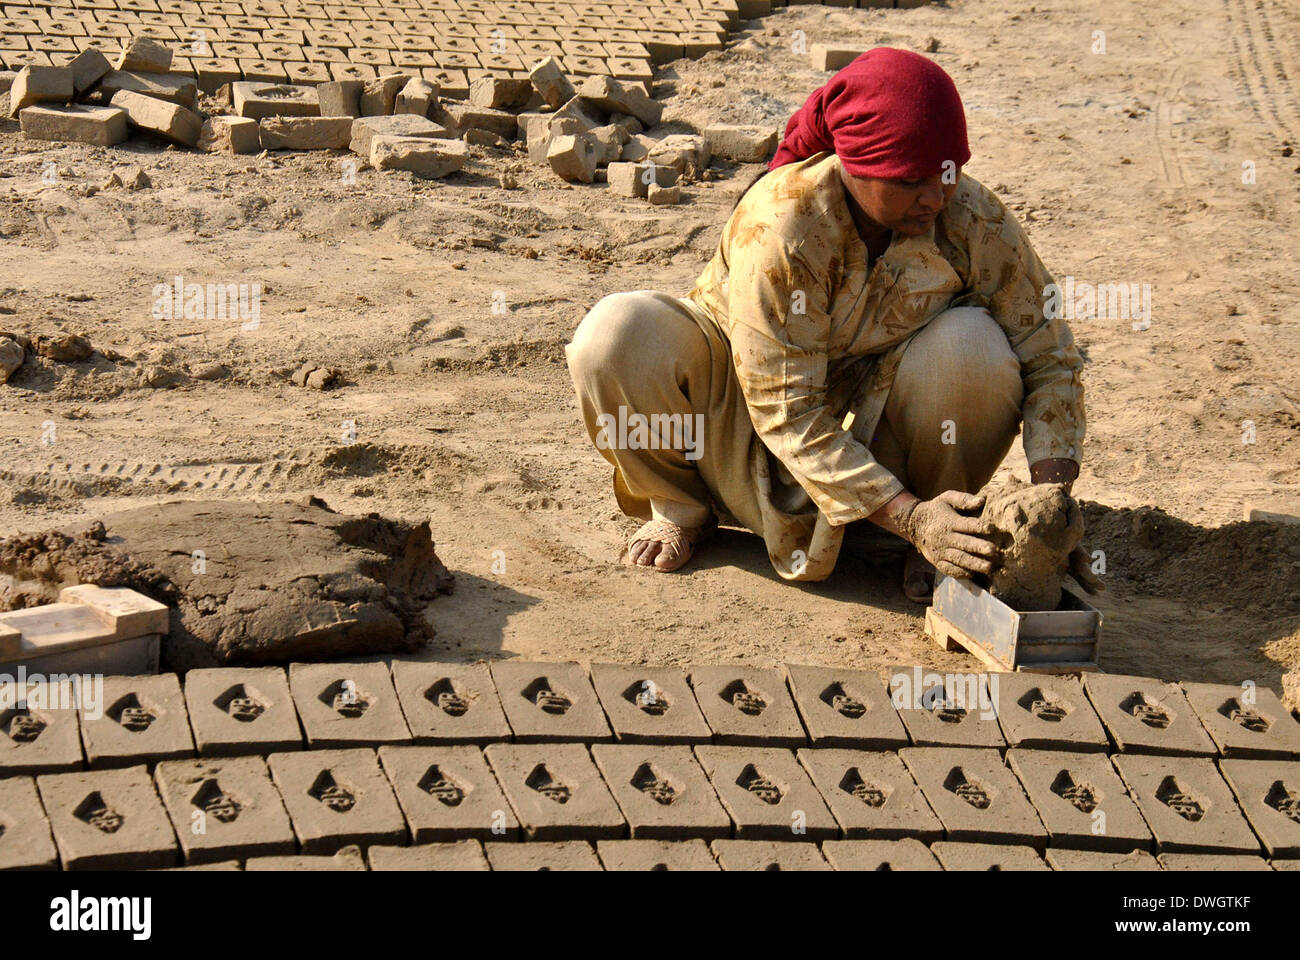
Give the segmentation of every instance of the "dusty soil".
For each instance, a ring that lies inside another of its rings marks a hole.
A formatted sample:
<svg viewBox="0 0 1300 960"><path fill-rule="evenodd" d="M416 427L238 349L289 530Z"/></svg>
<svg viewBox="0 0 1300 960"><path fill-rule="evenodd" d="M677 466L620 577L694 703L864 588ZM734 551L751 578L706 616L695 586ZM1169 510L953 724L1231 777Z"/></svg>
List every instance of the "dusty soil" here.
<svg viewBox="0 0 1300 960"><path fill-rule="evenodd" d="M877 665L913 659L955 669L971 660L937 652L922 633L920 611L901 596L896 558L845 557L831 581L807 587L779 583L755 537L727 532L678 576L621 568L615 562L631 524L616 511L606 466L581 433L561 348L587 308L608 292L648 287L683 294L705 263L749 170L724 167L673 210L610 197L602 187L568 187L518 154L479 149L467 171L433 184L363 170L349 183L337 154L213 158L141 143L112 151L24 142L9 121L0 124L0 327L30 336L83 333L98 351L86 361L32 360L0 393L0 533L67 525L172 498L275 500L315 493L341 511L429 522L458 590L428 607L438 633L430 657L510 656L680 663L729 659ZM1108 552L1104 668L1187 680L1256 681L1278 690L1283 669L1300 663L1300 528L1236 523L1247 499L1300 500L1300 306L1295 287L1300 128L1300 12L1276 0L1069 4L963 0L944 7L880 11L798 6L752 24L726 51L664 69L657 90L683 131L712 120L780 123L823 78L791 47L796 36L931 49L965 96L975 157L967 170L1007 199L1055 275L1089 282L1152 284L1151 328L1137 331L1127 319L1078 319L1071 325L1085 354L1089 433L1081 482L1090 545ZM237 319L153 319L154 286L180 275L189 283L263 283L261 325L245 331ZM154 186L84 195L124 162L143 165ZM340 370L341 386L321 393L287 379L307 360ZM497 176L513 164L520 188L501 190ZM1018 449L1003 474L1028 475ZM60 178L41 181L51 159Z"/></svg>

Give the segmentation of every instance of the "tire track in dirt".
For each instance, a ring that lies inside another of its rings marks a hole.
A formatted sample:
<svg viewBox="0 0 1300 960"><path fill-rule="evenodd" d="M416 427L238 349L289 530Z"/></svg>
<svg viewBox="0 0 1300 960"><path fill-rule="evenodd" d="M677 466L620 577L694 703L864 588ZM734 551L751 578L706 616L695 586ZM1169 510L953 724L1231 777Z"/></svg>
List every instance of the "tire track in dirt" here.
<svg viewBox="0 0 1300 960"><path fill-rule="evenodd" d="M1273 24L1268 0L1224 0L1224 8L1230 24L1229 38L1233 53L1230 72L1255 116L1280 139L1295 144L1300 138L1300 102L1297 98L1292 72L1296 69L1296 55L1289 43L1279 39Z"/></svg>

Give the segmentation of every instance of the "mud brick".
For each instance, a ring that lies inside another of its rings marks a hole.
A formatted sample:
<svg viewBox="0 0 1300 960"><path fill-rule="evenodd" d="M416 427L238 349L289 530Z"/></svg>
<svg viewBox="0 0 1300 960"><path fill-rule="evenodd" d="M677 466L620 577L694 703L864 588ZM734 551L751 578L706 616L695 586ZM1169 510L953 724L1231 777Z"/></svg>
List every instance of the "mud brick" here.
<svg viewBox="0 0 1300 960"><path fill-rule="evenodd" d="M1077 679L1071 677L1021 673L998 673L989 675L990 693L995 682L997 688L995 701L999 723L1008 746L1077 752L1106 752L1109 743L1104 729Z"/></svg>
<svg viewBox="0 0 1300 960"><path fill-rule="evenodd" d="M1271 860L1268 865L1274 870L1280 872L1300 872L1300 860ZM1188 855L1179 855L1175 854L1174 856L1190 856Z"/></svg>
<svg viewBox="0 0 1300 960"><path fill-rule="evenodd" d="M311 749L406 742L411 739L386 667L383 663L290 664L289 686Z"/></svg>
<svg viewBox="0 0 1300 960"><path fill-rule="evenodd" d="M264 60L257 58L238 58L237 63L246 81L279 84L288 84L288 74L282 62Z"/></svg>
<svg viewBox="0 0 1300 960"><path fill-rule="evenodd" d="M486 664L449 664L397 660L392 663L392 676L399 700L415 742L419 744L481 744L511 740L511 733Z"/></svg>
<svg viewBox="0 0 1300 960"><path fill-rule="evenodd" d="M24 66L17 74L10 88L10 118L17 118L22 109L38 103L59 103L69 100L73 95L74 74L69 67L40 66Z"/></svg>
<svg viewBox="0 0 1300 960"><path fill-rule="evenodd" d="M596 144L598 155L597 162L599 167L619 159L623 145L630 139L630 134L622 127L616 124L609 124L604 126L591 129L587 134Z"/></svg>
<svg viewBox="0 0 1300 960"><path fill-rule="evenodd" d="M259 120L261 147L267 150L289 149L294 150L348 149L351 138L352 117L273 117Z"/></svg>
<svg viewBox="0 0 1300 960"><path fill-rule="evenodd" d="M6 707L0 711L0 777L22 774L57 773L82 769L82 751L78 712L70 706L50 703L34 705L26 700L15 702L6 697Z"/></svg>
<svg viewBox="0 0 1300 960"><path fill-rule="evenodd" d="M712 154L723 159L740 163L753 163L765 161L776 147L778 132L775 128L763 126L724 124L710 124L703 131L703 135L709 142Z"/></svg>
<svg viewBox="0 0 1300 960"><path fill-rule="evenodd" d="M786 665L786 670L794 700L814 747L848 747L866 750L890 750L909 745L908 736L877 673L873 671L846 670L828 667Z"/></svg>
<svg viewBox="0 0 1300 960"><path fill-rule="evenodd" d="M367 65L342 62L332 62L329 66L331 77L336 80L359 80L365 82L376 78L377 74L374 67ZM308 51L309 56L313 55Z"/></svg>
<svg viewBox="0 0 1300 960"><path fill-rule="evenodd" d="M277 116L320 116L320 106L317 88L303 85L271 84L248 81L244 81L231 84L232 109L238 116L255 119Z"/></svg>
<svg viewBox="0 0 1300 960"><path fill-rule="evenodd" d="M677 33L656 31L643 35L642 40L648 52L652 64L657 65L665 64L684 56L684 46Z"/></svg>
<svg viewBox="0 0 1300 960"><path fill-rule="evenodd" d="M1241 686L1192 683L1183 682L1182 687L1193 709L1222 756L1232 758L1267 759L1284 759L1300 757L1300 726L1271 689L1252 687L1248 696Z"/></svg>
<svg viewBox="0 0 1300 960"><path fill-rule="evenodd" d="M117 108L78 104L67 105L35 106L24 108L19 115L22 133L29 139L82 142L100 146L112 146L127 139L127 120L125 111Z"/></svg>
<svg viewBox="0 0 1300 960"><path fill-rule="evenodd" d="M576 95L575 89L565 74L554 56L548 56L538 61L531 69L529 75L531 84L549 106L558 109Z"/></svg>
<svg viewBox="0 0 1300 960"><path fill-rule="evenodd" d="M718 800L713 788L688 746L617 745L597 744L592 747L593 757L630 827L630 836L634 839L722 838L731 836L731 819Z"/></svg>
<svg viewBox="0 0 1300 960"><path fill-rule="evenodd" d="M310 63L303 61L293 61L284 64L289 83L293 84L316 85L332 81L329 70L324 64Z"/></svg>
<svg viewBox="0 0 1300 960"><path fill-rule="evenodd" d="M484 846L492 871L602 871L602 866L591 844L585 841L560 841L556 842L536 842L520 844L497 843Z"/></svg>
<svg viewBox="0 0 1300 960"><path fill-rule="evenodd" d="M250 857L295 854L297 850L294 832L279 795L269 776L265 761L259 757L236 757L164 762L155 769L155 781L181 845L186 864L203 864Z"/></svg>
<svg viewBox="0 0 1300 960"><path fill-rule="evenodd" d="M470 838L489 840L514 840L518 836L519 824L479 749L474 746L386 746L379 749L380 761L405 816L415 843L423 843Z"/></svg>
<svg viewBox="0 0 1300 960"><path fill-rule="evenodd" d="M366 871L366 865L360 848L355 845L348 845L331 855L276 856L251 858L245 862L244 871L307 872L334 871Z"/></svg>
<svg viewBox="0 0 1300 960"><path fill-rule="evenodd" d="M491 744L484 752L523 828L529 840L573 839L622 839L628 829L623 816L583 745L575 743L547 743L534 745L512 744Z"/></svg>
<svg viewBox="0 0 1300 960"><path fill-rule="evenodd" d="M437 84L440 89L440 96L446 98L465 99L468 95L469 81L464 70L440 67L424 67L420 72L423 78Z"/></svg>
<svg viewBox="0 0 1300 960"><path fill-rule="evenodd" d="M1055 871L1084 871L1099 872L1122 871L1160 871L1160 865L1146 850L1133 850L1126 853L1049 848L1046 852L1045 858L1049 866Z"/></svg>
<svg viewBox="0 0 1300 960"><path fill-rule="evenodd" d="M129 40L117 59L113 69L167 74L171 69L173 53L171 49L142 35L138 35Z"/></svg>
<svg viewBox="0 0 1300 960"><path fill-rule="evenodd" d="M1166 871L1266 871L1270 869L1268 863L1258 856L1226 854L1163 853L1158 856L1159 865Z"/></svg>
<svg viewBox="0 0 1300 960"><path fill-rule="evenodd" d="M586 131L609 123L611 118L608 114L593 103L580 96L575 96L568 101L551 115L553 121L568 119L576 120L579 124L580 131Z"/></svg>
<svg viewBox="0 0 1300 960"><path fill-rule="evenodd" d="M492 676L517 742L524 743L544 741L563 742L608 742L613 736L594 690L583 669L577 663L549 663L510 661L496 661L491 666Z"/></svg>
<svg viewBox="0 0 1300 960"><path fill-rule="evenodd" d="M135 73L124 71L111 71L101 79L98 89L103 97L110 100L119 92L126 91L193 109L197 100L197 85L194 78L174 73L162 74Z"/></svg>
<svg viewBox="0 0 1300 960"><path fill-rule="evenodd" d="M349 844L408 844L410 835L389 782L380 769L375 752L368 749L346 749L274 754L267 759L270 771L287 809L303 853L312 854L332 853Z"/></svg>
<svg viewBox="0 0 1300 960"><path fill-rule="evenodd" d="M350 150L369 159L373 140L377 137L440 139L455 138L455 132L436 122L408 114L398 114L387 117L368 117L355 119L351 128Z"/></svg>
<svg viewBox="0 0 1300 960"><path fill-rule="evenodd" d="M971 842L938 841L932 845L931 849L946 871L999 871L1004 872L1049 871L1049 867L1032 847L1014 844L975 843Z"/></svg>
<svg viewBox="0 0 1300 960"><path fill-rule="evenodd" d="M394 107L394 112L400 114L411 114L421 117L427 116L431 105L436 102L438 94L438 86L420 77L414 77L409 79L397 96Z"/></svg>
<svg viewBox="0 0 1300 960"><path fill-rule="evenodd" d="M356 80L344 80L323 83L317 88L320 116L361 117L359 101L364 82Z"/></svg>
<svg viewBox="0 0 1300 960"><path fill-rule="evenodd" d="M697 59L712 51L721 49L725 44L716 33L701 32L682 33L678 36L682 42L684 56L689 59Z"/></svg>
<svg viewBox="0 0 1300 960"><path fill-rule="evenodd" d="M943 674L917 666L891 668L888 674L891 699L914 744L922 746L969 747L1003 747L1005 743L998 723L986 673Z"/></svg>
<svg viewBox="0 0 1300 960"><path fill-rule="evenodd" d="M602 110L634 116L648 128L658 124L662 116L663 105L648 96L643 87L638 83L621 81L608 76L595 76L585 77L578 89L579 96L591 102Z"/></svg>
<svg viewBox="0 0 1300 960"><path fill-rule="evenodd" d="M223 85L240 81L243 77L235 59L210 57L193 61L199 90L212 96Z"/></svg>
<svg viewBox="0 0 1300 960"><path fill-rule="evenodd" d="M593 183L602 153L595 139L590 134L578 133L570 135L553 135L547 144L546 159L554 172L563 179L570 182Z"/></svg>
<svg viewBox="0 0 1300 960"><path fill-rule="evenodd" d="M597 853L606 871L719 871L718 866L704 840L700 839L671 841L665 840L602 840L597 842Z"/></svg>
<svg viewBox="0 0 1300 960"><path fill-rule="evenodd" d="M195 751L181 688L174 673L152 676L104 678L102 710L94 717L83 707L79 708L82 737L88 764L93 769L130 766L134 764L192 757Z"/></svg>
<svg viewBox="0 0 1300 960"><path fill-rule="evenodd" d="M14 777L0 781L0 871L13 870L59 870L58 854L51 835L49 822L44 815L34 780L29 777Z"/></svg>
<svg viewBox="0 0 1300 960"><path fill-rule="evenodd" d="M411 847L403 847L379 845L371 846L366 853L370 871L488 871L490 867L481 844L478 840L462 840L454 842L425 844Z"/></svg>
<svg viewBox="0 0 1300 960"><path fill-rule="evenodd" d="M839 46L820 44L812 44L809 48L809 53L811 64L814 70L831 72L839 70L846 66L859 56L866 52L865 47Z"/></svg>
<svg viewBox="0 0 1300 960"><path fill-rule="evenodd" d="M258 668L215 668L190 670L185 677L185 699L199 754L204 757L233 756L302 750L303 739L284 670L278 667ZM219 120L247 124L256 122L237 118L212 118L212 124Z"/></svg>
<svg viewBox="0 0 1300 960"><path fill-rule="evenodd" d="M178 849L172 827L146 768L137 766L124 769L44 775L37 778L37 787L52 829L64 870L93 869L142 869L177 865Z"/></svg>
<svg viewBox="0 0 1300 960"><path fill-rule="evenodd" d="M507 139L513 139L517 132L517 121L514 115L504 111L455 102L442 105L444 110L456 123L461 133L470 128L487 130Z"/></svg>
<svg viewBox="0 0 1300 960"><path fill-rule="evenodd" d="M359 100L359 106L362 116L393 115L397 96L406 85L409 78L404 74L387 73L372 80L365 81Z"/></svg>
<svg viewBox="0 0 1300 960"><path fill-rule="evenodd" d="M1209 759L1198 758L1119 755L1112 758L1155 837L1157 852L1228 853L1259 853L1259 844L1234 800L1232 792Z"/></svg>
<svg viewBox="0 0 1300 960"><path fill-rule="evenodd" d="M822 844L822 853L836 871L898 872L903 871L939 871L943 869L929 849L921 842L913 837L896 840L861 840L827 841Z"/></svg>
<svg viewBox="0 0 1300 960"><path fill-rule="evenodd" d="M470 85L469 96L470 105L489 109L522 108L531 98L534 92L531 80L496 76L486 76L473 80Z"/></svg>
<svg viewBox="0 0 1300 960"><path fill-rule="evenodd" d="M1019 778L1047 830L1052 847L1122 851L1150 847L1152 836L1106 756L1093 753L1071 753L1052 750L1045 751L1016 748L1007 752L1007 763Z"/></svg>
<svg viewBox="0 0 1300 960"><path fill-rule="evenodd" d="M260 152L261 147L259 121L248 118L225 116L213 116L204 122L198 145L199 149L210 152L226 152L234 154L248 154Z"/></svg>
<svg viewBox="0 0 1300 960"><path fill-rule="evenodd" d="M454 140L436 140L412 137L377 136L372 139L369 160L376 170L404 170L424 178L438 178L460 170L468 160L468 148L465 143Z"/></svg>
<svg viewBox="0 0 1300 960"><path fill-rule="evenodd" d="M1201 756L1215 756L1217 751L1182 691L1177 685L1155 679L1120 675L1090 674L1084 678L1084 689L1106 728L1118 752L1125 754L1155 754Z"/></svg>
<svg viewBox="0 0 1300 960"><path fill-rule="evenodd" d="M720 665L689 668L689 677L698 702L717 743L737 745L751 744L772 747L783 746L794 747L807 745L807 739L782 675L775 669Z"/></svg>
<svg viewBox="0 0 1300 960"><path fill-rule="evenodd" d="M17 75L16 72L9 70L0 70L0 93L8 93Z"/></svg>
<svg viewBox="0 0 1300 960"><path fill-rule="evenodd" d="M683 671L674 667L654 667L614 664L591 664L591 679L617 740L622 743L709 743L712 735Z"/></svg>
<svg viewBox="0 0 1300 960"><path fill-rule="evenodd" d="M841 749L804 749L798 751L799 762L807 771L839 824L844 837L851 839L868 838L884 840L907 837L918 837L927 841L941 839L945 832L910 774L895 754Z"/></svg>
<svg viewBox="0 0 1300 960"><path fill-rule="evenodd" d="M802 840L838 839L840 835L839 826L811 781L791 751L770 747L744 747L701 745L694 749L723 805L735 824L734 836L741 839Z"/></svg>
<svg viewBox="0 0 1300 960"><path fill-rule="evenodd" d="M1002 762L996 750L910 747L898 752L920 787L926 799L943 824L949 840L991 843L1028 844L1041 848L1046 844L1046 831L1014 775Z"/></svg>
<svg viewBox="0 0 1300 960"><path fill-rule="evenodd" d="M1245 760L1233 759L1220 761L1221 772L1232 789L1248 821L1272 858L1300 858L1300 763L1274 760Z"/></svg>
<svg viewBox="0 0 1300 960"><path fill-rule="evenodd" d="M81 96L91 89L100 79L112 69L108 59L97 49L92 48L81 52L66 65L72 71L74 92L75 96Z"/></svg>
<svg viewBox="0 0 1300 960"><path fill-rule="evenodd" d="M722 869L726 871L828 871L832 870L815 843L809 843L755 840L732 840L722 839L712 841L711 849Z"/></svg>

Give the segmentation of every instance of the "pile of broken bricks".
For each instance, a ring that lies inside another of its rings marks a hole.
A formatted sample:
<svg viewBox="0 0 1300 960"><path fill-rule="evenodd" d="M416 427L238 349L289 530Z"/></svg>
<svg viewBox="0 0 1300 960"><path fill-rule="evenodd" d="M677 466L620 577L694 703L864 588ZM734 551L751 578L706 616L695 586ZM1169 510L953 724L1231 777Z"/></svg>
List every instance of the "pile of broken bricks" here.
<svg viewBox="0 0 1300 960"><path fill-rule="evenodd" d="M0 716L0 868L398 869L1166 870L1300 868L1300 725L1269 690L1097 674L1083 678L1012 673L957 675L945 696L914 701L900 691L923 675L921 667L871 671L790 665L778 670L720 664L690 668L507 661L454 664L400 661L191 670L182 680L173 674L107 677L99 711L58 711L11 704Z"/></svg>

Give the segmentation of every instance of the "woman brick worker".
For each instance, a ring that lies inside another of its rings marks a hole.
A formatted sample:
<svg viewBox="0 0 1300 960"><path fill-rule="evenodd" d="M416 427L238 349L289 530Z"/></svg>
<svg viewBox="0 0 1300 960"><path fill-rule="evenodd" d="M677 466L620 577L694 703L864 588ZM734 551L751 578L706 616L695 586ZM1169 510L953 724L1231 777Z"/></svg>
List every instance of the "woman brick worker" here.
<svg viewBox="0 0 1300 960"><path fill-rule="evenodd" d="M726 224L716 253L686 299L646 290L604 297L584 318L566 352L587 430L615 471L615 492L624 513L648 520L628 543L628 560L666 572L682 567L721 513L762 536L775 570L787 580L824 580L835 565L847 523L868 519L914 546L904 564L904 590L911 599L926 602L933 590L934 570L958 576L989 572L999 554L976 515L982 500L974 494L992 477L1020 428L1033 482L1072 482L1077 476L1085 423L1078 352L1065 322L1043 316L1043 288L1052 281L1021 228L997 197L960 170L970 157L963 106L952 79L930 59L892 48L867 51L815 92L791 119L769 170L743 195ZM623 415L678 415L702 426L693 451L668 442L613 442L607 426ZM1075 557L1076 576L1095 581Z"/></svg>

